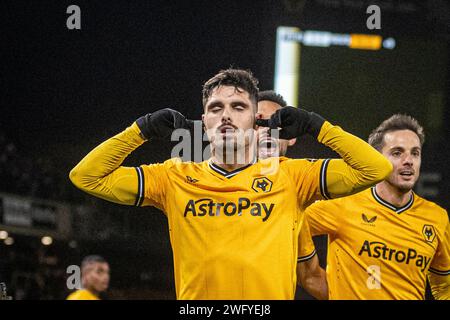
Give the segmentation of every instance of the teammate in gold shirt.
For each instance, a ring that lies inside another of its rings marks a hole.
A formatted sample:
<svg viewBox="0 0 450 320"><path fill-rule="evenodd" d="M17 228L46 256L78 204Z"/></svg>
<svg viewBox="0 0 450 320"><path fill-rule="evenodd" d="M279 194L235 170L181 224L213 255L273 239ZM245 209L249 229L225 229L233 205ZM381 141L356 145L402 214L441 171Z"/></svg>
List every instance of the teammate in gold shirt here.
<svg viewBox="0 0 450 320"><path fill-rule="evenodd" d="M221 72L205 83L203 90L204 113L202 119L211 145L211 159L200 163L184 162L173 158L160 164L144 165L135 168L120 166L126 157L147 140L170 137L174 130L193 127L193 123L174 110L164 109L140 118L127 129L96 147L71 171L70 178L77 187L95 196L117 203L141 206L152 205L162 210L167 215L174 262L175 285L178 299L293 299L296 286L297 245L299 229L298 212L317 199L330 196L341 196L360 191L384 179L392 169L391 164L367 143L331 124L318 115L291 107L279 110L268 120L257 120L257 82L250 73L242 70L230 69ZM317 161L293 160L282 157L256 161L256 141L253 134L257 124L280 129L279 138L289 139L307 133L339 153L343 159Z"/></svg>
<svg viewBox="0 0 450 320"><path fill-rule="evenodd" d="M82 288L70 294L67 298L67 300L100 300L99 295L108 289L110 276L109 273L109 264L102 257L95 255L91 255L84 258L81 265L81 276Z"/></svg>
<svg viewBox="0 0 450 320"><path fill-rule="evenodd" d="M450 299L450 287L449 220L447 212L436 204L420 197L412 191L420 172L422 145L424 141L423 129L414 118L403 115L395 115L382 123L369 137L369 142L392 162L394 169L389 178L372 188L348 197L329 201L319 201L308 208L305 213L313 235L328 234L327 275L330 299L424 299L426 287L426 277L429 276L432 292L436 299Z"/></svg>
<svg viewBox="0 0 450 320"><path fill-rule="evenodd" d="M298 238L298 256L297 273L298 277L297 282L301 286L311 295L318 299L324 300L328 298L328 292L326 282L326 273L320 266L319 261L311 235L309 227L302 210L299 210L299 219L300 230ZM288 148L296 143L296 138L290 140L278 139L270 135L268 128L260 127L258 130L258 159L264 159L272 157L285 156ZM269 119L278 110L282 108L287 107L287 103L281 95L272 90L260 91L258 95L258 113L262 119Z"/></svg>

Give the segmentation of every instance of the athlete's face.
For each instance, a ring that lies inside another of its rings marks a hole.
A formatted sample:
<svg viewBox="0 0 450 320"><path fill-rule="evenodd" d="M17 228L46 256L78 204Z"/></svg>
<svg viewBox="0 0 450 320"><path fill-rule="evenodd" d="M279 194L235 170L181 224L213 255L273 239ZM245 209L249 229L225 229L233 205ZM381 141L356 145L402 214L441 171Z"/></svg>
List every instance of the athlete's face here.
<svg viewBox="0 0 450 320"><path fill-rule="evenodd" d="M386 133L384 137L384 145L382 149L383 155L389 159L393 165L393 171L387 180L392 185L403 191L408 191L412 189L419 177L421 162L421 146L419 138L413 131L407 130L399 130Z"/></svg>
<svg viewBox="0 0 450 320"><path fill-rule="evenodd" d="M256 107L252 102L248 93L242 89L237 89L232 86L219 86L213 90L211 95L205 105L204 112L202 119L210 142L216 148L222 148L227 145L231 146L235 149L249 144L249 142L254 132Z"/></svg>
<svg viewBox="0 0 450 320"><path fill-rule="evenodd" d="M258 141L258 154L259 158L263 159L276 156L283 156L286 154L288 146L295 144L295 139L288 140L280 139L275 138L270 136L270 129L266 127L258 127L257 133ZM269 119L278 109L282 109L280 105L274 102L270 101L259 101L258 104L258 116L262 119Z"/></svg>
<svg viewBox="0 0 450 320"><path fill-rule="evenodd" d="M110 275L110 271L108 263L100 263L96 262L86 267L86 270L84 270L85 282L84 286L87 288L97 292L102 292L107 290L109 285Z"/></svg>

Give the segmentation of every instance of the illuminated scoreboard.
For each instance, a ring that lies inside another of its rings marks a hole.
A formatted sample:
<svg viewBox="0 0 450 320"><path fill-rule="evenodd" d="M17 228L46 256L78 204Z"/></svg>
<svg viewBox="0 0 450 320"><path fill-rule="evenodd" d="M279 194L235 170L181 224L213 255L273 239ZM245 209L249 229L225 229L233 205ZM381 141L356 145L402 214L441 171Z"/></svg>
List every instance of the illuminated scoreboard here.
<svg viewBox="0 0 450 320"><path fill-rule="evenodd" d="M396 45L396 40L390 37L385 39L378 35L354 34L343 34L320 31L302 31L298 28L294 27L278 27L277 32L275 78L275 91L283 95L287 102L292 105L297 106L298 104L300 74L301 46L317 47L321 47L325 48L334 46L347 47L351 49L366 50L371 50L373 51L385 49L390 50L394 49Z"/></svg>

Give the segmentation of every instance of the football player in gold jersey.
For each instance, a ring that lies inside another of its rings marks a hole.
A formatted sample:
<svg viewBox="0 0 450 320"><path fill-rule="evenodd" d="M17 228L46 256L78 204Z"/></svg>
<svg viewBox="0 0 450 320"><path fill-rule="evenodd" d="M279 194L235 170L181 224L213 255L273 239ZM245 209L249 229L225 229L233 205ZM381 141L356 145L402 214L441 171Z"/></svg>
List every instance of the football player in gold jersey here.
<svg viewBox="0 0 450 320"><path fill-rule="evenodd" d="M305 213L313 235L328 234L327 275L330 299L424 299L426 288L426 278L428 274L433 295L437 299L450 299L450 289L449 218L447 212L436 204L420 197L412 191L420 173L422 146L424 142L424 134L423 129L416 120L409 116L397 114L386 120L370 134L369 143L392 162L394 170L389 177L372 188L348 197L329 201L319 201L308 208Z"/></svg>
<svg viewBox="0 0 450 320"><path fill-rule="evenodd" d="M257 119L257 81L249 71L230 69L220 72L203 85L203 121L211 146L211 158L200 163L186 162L174 158L163 163L130 167L122 166L122 162L134 150L148 140L152 143L159 138L168 139L176 129L190 129L194 123L173 109L164 109L143 116L122 132L102 143L88 154L70 173L70 179L76 186L92 195L117 203L140 206L154 206L162 210L168 219L170 237L173 253L176 294L178 299L293 299L296 286L297 240L299 225L298 212L317 199L332 196L342 196L363 190L384 179L392 171L392 165L367 143L324 120L320 115L291 107L281 108L269 119ZM280 138L289 139L308 133L341 155L343 159L313 161L288 159L281 157L257 160L254 133L257 125L268 126L279 131Z"/></svg>
<svg viewBox="0 0 450 320"><path fill-rule="evenodd" d="M298 239L298 260L297 268L298 284L302 286L309 294L318 299L323 300L328 299L328 289L326 283L326 275L325 270L320 267L319 261L311 235L308 224L304 217L303 211L299 211L300 231ZM286 139L277 139L270 135L268 128L262 127L258 129L258 155L259 159L265 159L271 157L285 156L287 152L288 147L295 144L296 139L284 140ZM258 113L262 119L268 119L278 110L282 108L287 107L287 103L281 95L272 90L260 91L258 97Z"/></svg>
<svg viewBox="0 0 450 320"><path fill-rule="evenodd" d="M67 300L100 300L99 295L108 289L110 276L109 265L105 259L97 255L91 255L84 258L81 265L81 276L82 288L70 294L67 298Z"/></svg>

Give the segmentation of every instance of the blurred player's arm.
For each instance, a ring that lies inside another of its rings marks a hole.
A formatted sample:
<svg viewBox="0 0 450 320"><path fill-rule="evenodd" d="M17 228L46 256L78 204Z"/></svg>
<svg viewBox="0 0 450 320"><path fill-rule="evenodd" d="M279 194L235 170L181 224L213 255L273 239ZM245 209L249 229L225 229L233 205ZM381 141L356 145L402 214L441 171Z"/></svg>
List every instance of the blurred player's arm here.
<svg viewBox="0 0 450 320"><path fill-rule="evenodd" d="M324 269L320 267L318 256L314 252L314 256L308 260L304 261L299 261L297 265L297 270L298 284L307 291L310 295L319 300L328 300L328 288L327 284L326 273Z"/></svg>
<svg viewBox="0 0 450 320"><path fill-rule="evenodd" d="M450 226L448 220L448 214L444 211L443 215L446 222L446 227L445 232L443 236L439 241L438 247L428 272L428 277L430 284L431 290L434 298L438 300L450 300L450 250L449 246L450 242L449 238L450 236Z"/></svg>
<svg viewBox="0 0 450 320"><path fill-rule="evenodd" d="M343 159L334 159L330 160L326 169L326 189L324 193L326 197L333 198L341 197L359 192L385 179L392 172L392 164L379 152L363 140L326 121L325 121L318 136L318 141L329 147L340 155Z"/></svg>
<svg viewBox="0 0 450 320"><path fill-rule="evenodd" d="M73 184L80 189L92 195L112 202L129 205L142 205L142 199L147 192L154 196L156 192L151 192L152 187L157 190L159 186L149 186L148 182L155 184L158 179L155 174L164 170L151 170L147 165L146 173L140 168L120 166L129 154L149 139L158 137L163 138L169 137L174 130L180 128L188 128L192 121L185 119L183 115L173 109L162 109L152 114L148 114L140 118L124 131L107 140L95 148L72 169L69 176ZM142 180L146 180L145 190L140 190L143 184ZM150 182L144 178L151 176ZM145 205L153 204L146 200ZM156 199L159 204L161 199Z"/></svg>
<svg viewBox="0 0 450 320"><path fill-rule="evenodd" d="M303 288L311 295L317 299L322 300L328 300L328 289L325 270L320 267L319 261L311 235L309 225L307 220L303 219L302 225L299 233L298 242L298 252L297 275L297 284Z"/></svg>

